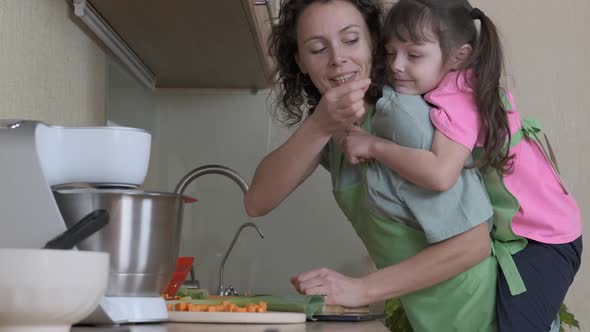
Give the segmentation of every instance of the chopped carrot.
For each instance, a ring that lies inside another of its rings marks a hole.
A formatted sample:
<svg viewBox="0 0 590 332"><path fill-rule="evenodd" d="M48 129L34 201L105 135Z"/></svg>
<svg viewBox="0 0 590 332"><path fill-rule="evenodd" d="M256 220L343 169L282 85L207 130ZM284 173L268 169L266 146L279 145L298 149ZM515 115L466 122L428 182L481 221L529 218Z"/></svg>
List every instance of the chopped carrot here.
<svg viewBox="0 0 590 332"><path fill-rule="evenodd" d="M208 305L199 304L195 304L189 303L188 306L187 310L184 311L198 312L205 311L206 311L206 306Z"/></svg>
<svg viewBox="0 0 590 332"><path fill-rule="evenodd" d="M181 302L174 304L167 304L167 311L194 312L255 312L262 313L267 311L267 303L262 301L257 304L253 303L246 304L243 308L229 301L223 301L222 303L216 304L198 304L186 302Z"/></svg>

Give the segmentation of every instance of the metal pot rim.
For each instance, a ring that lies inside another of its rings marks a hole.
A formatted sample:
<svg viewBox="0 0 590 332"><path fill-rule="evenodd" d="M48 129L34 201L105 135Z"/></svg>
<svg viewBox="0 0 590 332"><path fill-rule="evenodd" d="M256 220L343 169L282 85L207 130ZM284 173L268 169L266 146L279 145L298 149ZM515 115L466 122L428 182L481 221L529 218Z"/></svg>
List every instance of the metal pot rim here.
<svg viewBox="0 0 590 332"><path fill-rule="evenodd" d="M90 187L86 188L63 188L53 189L53 192L63 195L77 195L81 194L104 195L117 195L134 196L141 197L139 196L156 197L165 197L186 199L190 199L189 196L177 194L178 193L168 192L146 191L136 189L120 188L95 188Z"/></svg>

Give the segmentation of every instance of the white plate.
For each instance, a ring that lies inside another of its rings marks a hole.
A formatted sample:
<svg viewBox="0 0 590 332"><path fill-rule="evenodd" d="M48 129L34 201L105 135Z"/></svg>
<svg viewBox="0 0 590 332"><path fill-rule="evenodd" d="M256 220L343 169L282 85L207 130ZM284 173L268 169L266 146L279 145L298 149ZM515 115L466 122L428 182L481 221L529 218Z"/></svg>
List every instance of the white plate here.
<svg viewBox="0 0 590 332"><path fill-rule="evenodd" d="M170 322L204 323L253 323L257 324L264 323L285 324L298 323L304 323L306 320L306 316L304 313L286 312L273 312L271 311L263 313L226 312L190 312L172 311L168 313Z"/></svg>

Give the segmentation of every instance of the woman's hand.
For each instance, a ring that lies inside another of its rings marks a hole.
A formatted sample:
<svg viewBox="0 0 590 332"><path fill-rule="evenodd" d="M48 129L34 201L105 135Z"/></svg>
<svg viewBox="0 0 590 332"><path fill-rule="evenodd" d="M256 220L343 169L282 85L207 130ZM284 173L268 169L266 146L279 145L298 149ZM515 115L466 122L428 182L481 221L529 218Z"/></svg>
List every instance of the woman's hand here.
<svg viewBox="0 0 590 332"><path fill-rule="evenodd" d="M359 126L354 126L346 130L346 135L339 137L340 142L336 142L341 148L348 161L352 164L364 163L373 159L370 153L370 147L375 138Z"/></svg>
<svg viewBox="0 0 590 332"><path fill-rule="evenodd" d="M364 79L355 81L348 82L327 91L322 97L319 103L311 117L321 130L327 134L332 135L339 131L343 131L354 125L355 122L362 118L365 113L365 106L364 95L370 84L370 79Z"/></svg>
<svg viewBox="0 0 590 332"><path fill-rule="evenodd" d="M369 304L366 294L366 287L364 286L363 279L351 278L329 269L325 268L318 269L305 272L291 278L291 282L299 293L305 295L324 295L325 299L325 304L330 305L339 305L352 308L359 307Z"/></svg>
<svg viewBox="0 0 590 332"><path fill-rule="evenodd" d="M248 216L255 217L264 215L276 207L318 167L321 156L321 151L334 134L339 132L343 133L364 115L365 109L364 95L370 84L370 79L347 82L326 92L312 115L307 117L287 141L264 158L257 168L249 190L245 193L244 204Z"/></svg>

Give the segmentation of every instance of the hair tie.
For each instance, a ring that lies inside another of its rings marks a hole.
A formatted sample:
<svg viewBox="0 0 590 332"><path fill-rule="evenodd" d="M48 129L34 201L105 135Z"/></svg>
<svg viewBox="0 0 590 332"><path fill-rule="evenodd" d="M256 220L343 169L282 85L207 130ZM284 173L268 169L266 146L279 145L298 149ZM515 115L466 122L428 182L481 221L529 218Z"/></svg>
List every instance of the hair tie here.
<svg viewBox="0 0 590 332"><path fill-rule="evenodd" d="M470 14L471 18L475 20L480 20L485 16L484 14L479 8L475 7L471 10Z"/></svg>

